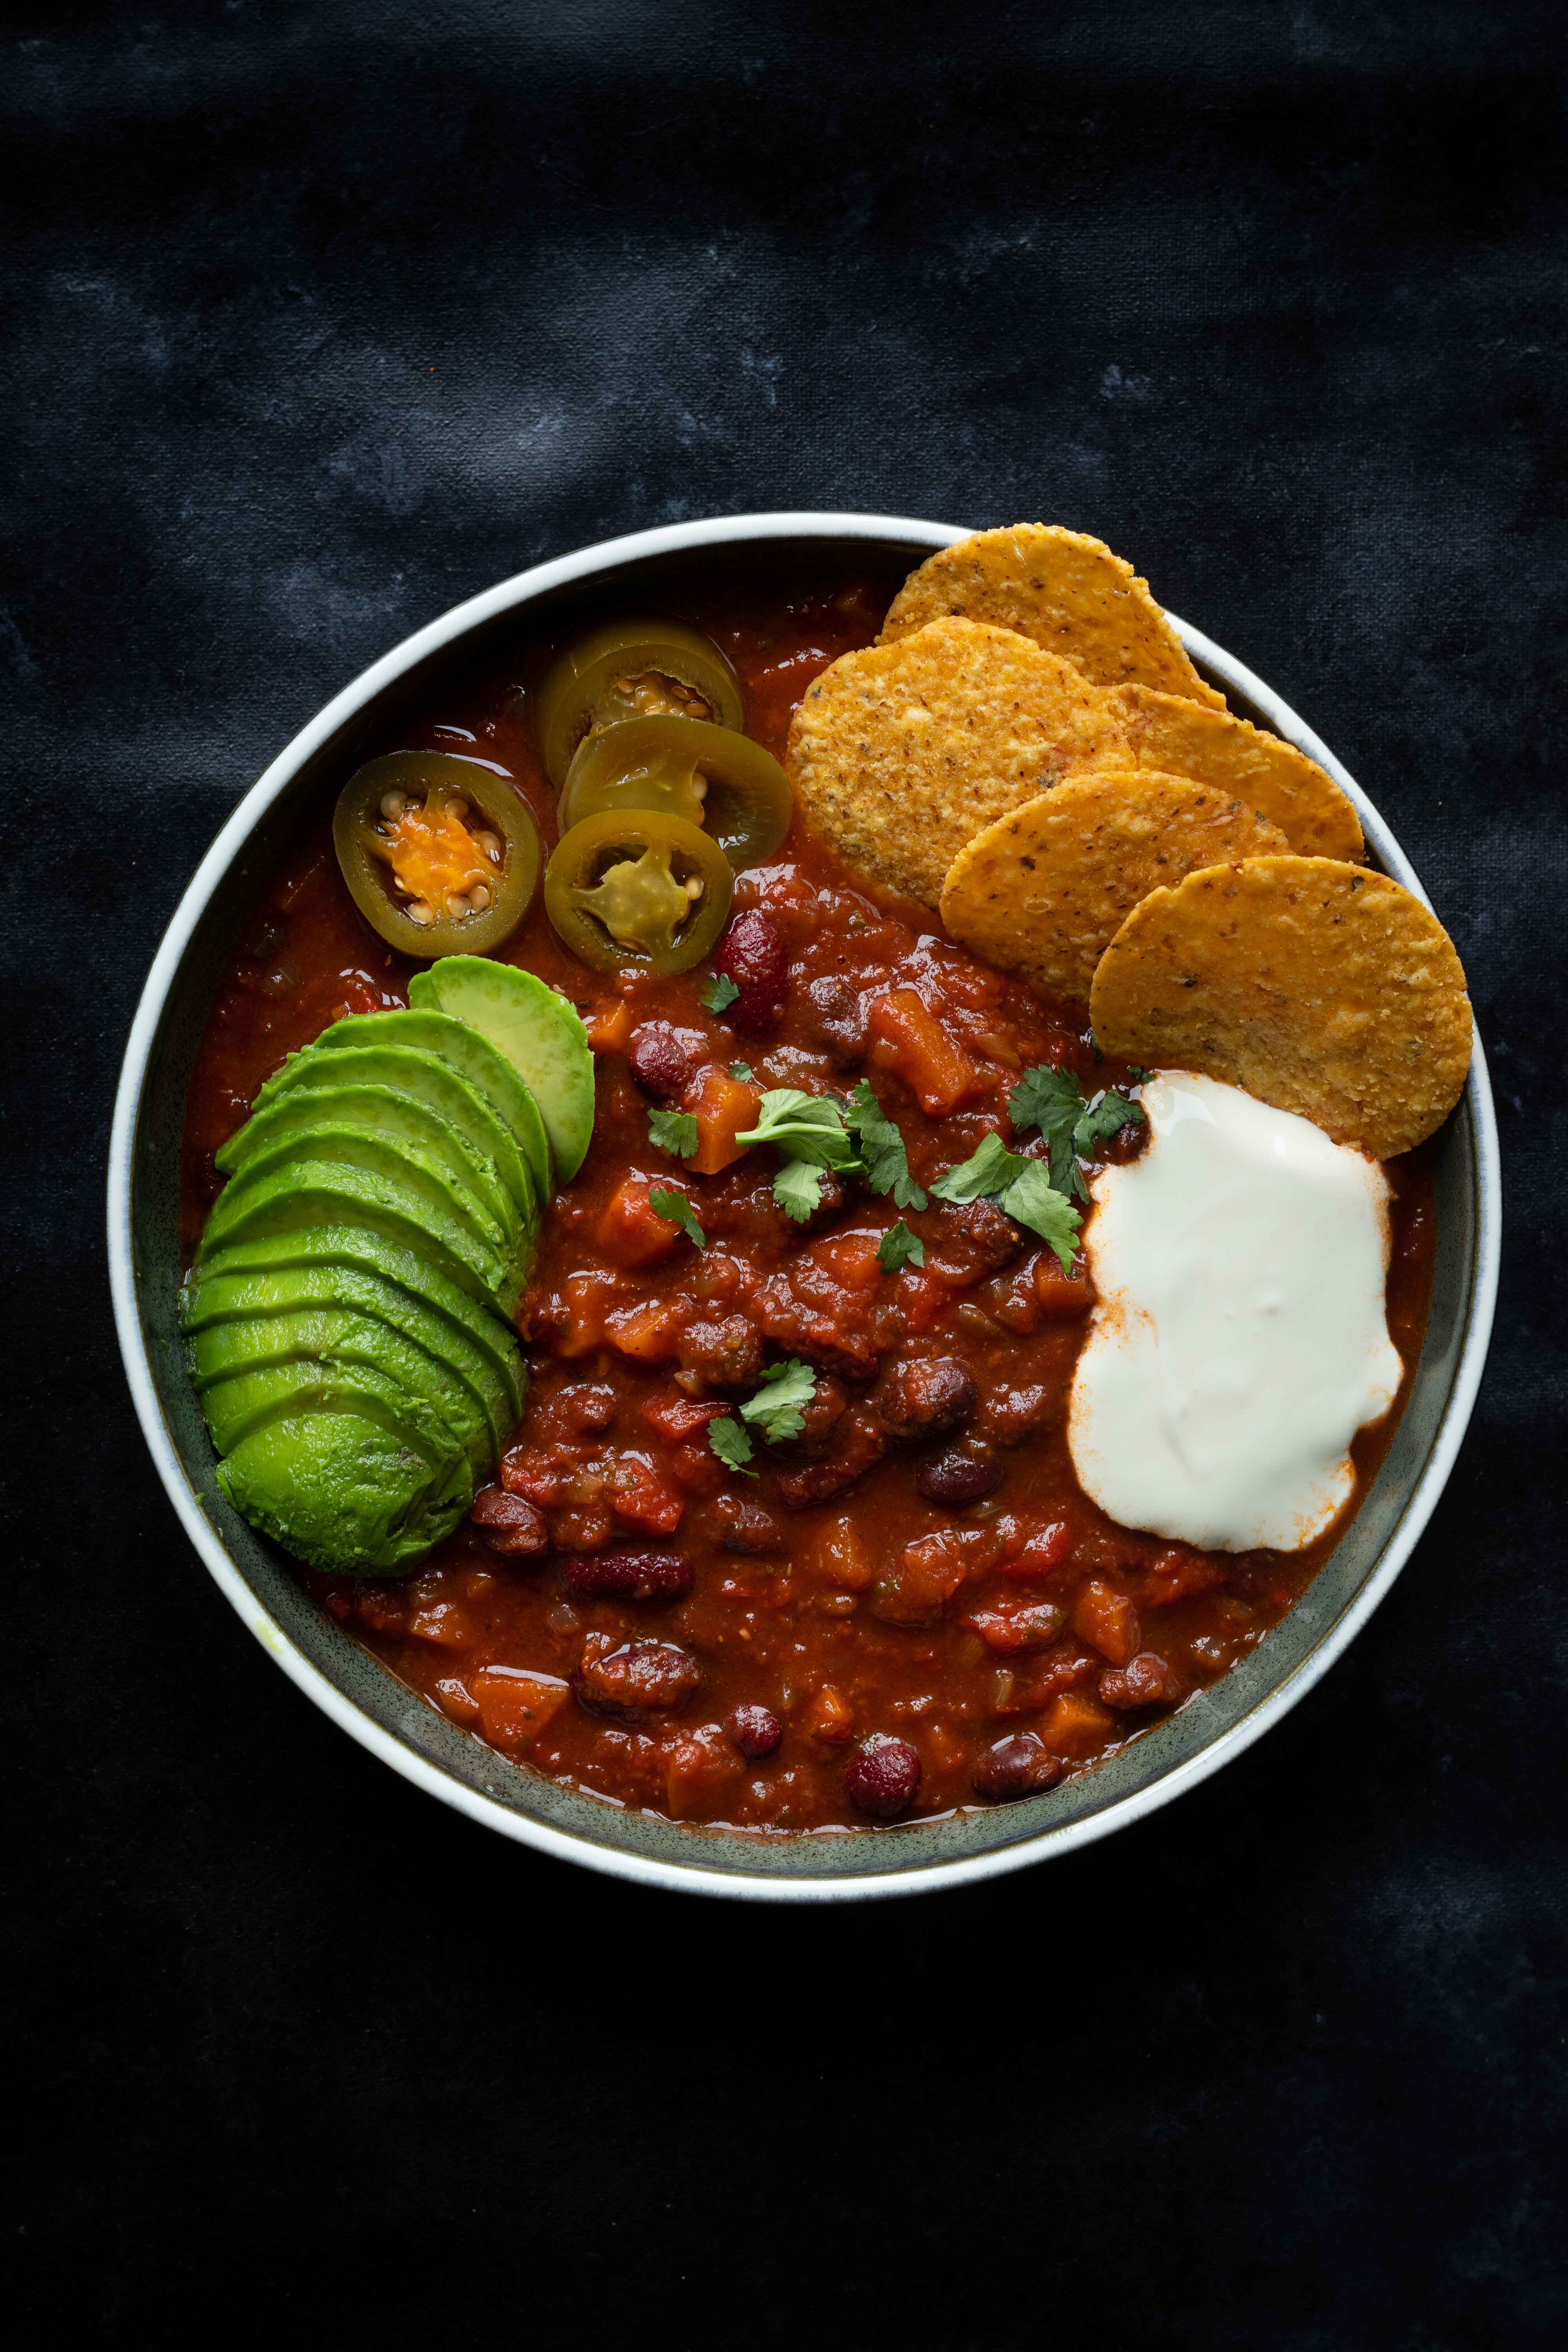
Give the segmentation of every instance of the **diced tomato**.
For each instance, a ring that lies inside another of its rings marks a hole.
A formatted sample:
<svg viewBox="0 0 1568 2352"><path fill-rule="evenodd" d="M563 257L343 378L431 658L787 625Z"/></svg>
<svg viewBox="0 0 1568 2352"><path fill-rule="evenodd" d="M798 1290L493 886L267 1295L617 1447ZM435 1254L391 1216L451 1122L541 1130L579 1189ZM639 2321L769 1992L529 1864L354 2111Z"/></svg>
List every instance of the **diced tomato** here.
<svg viewBox="0 0 1568 2352"><path fill-rule="evenodd" d="M680 1395L665 1393L645 1401L639 1408L639 1415L662 1438L672 1444L679 1444L704 1432L710 1421L729 1410L721 1402L689 1399Z"/></svg>
<svg viewBox="0 0 1568 2352"><path fill-rule="evenodd" d="M894 1557L877 1586L871 1612L890 1623L916 1626L934 1624L967 1577L977 1570L990 1548L989 1538L982 1530L940 1531L910 1542Z"/></svg>
<svg viewBox="0 0 1568 2352"><path fill-rule="evenodd" d="M974 1063L937 1022L914 988L900 988L873 1000L868 1008L867 1022L872 1043L871 1058L879 1067L890 1069L907 1084L929 1116L942 1116L951 1112L974 1090L979 1077Z"/></svg>
<svg viewBox="0 0 1568 2352"><path fill-rule="evenodd" d="M1031 1530L1024 1524L1014 1522L1005 1538L995 1565L1002 1573L1019 1580L1047 1578L1066 1561L1072 1549L1072 1531L1067 1522L1057 1522Z"/></svg>
<svg viewBox="0 0 1568 2352"><path fill-rule="evenodd" d="M1021 1606L1015 1602L1001 1610L976 1610L960 1621L978 1634L990 1649L1005 1654L1048 1646L1060 1633L1065 1618L1061 1608L1045 1603Z"/></svg>
<svg viewBox="0 0 1568 2352"><path fill-rule="evenodd" d="M1041 1307L1047 1316L1066 1318L1085 1314L1094 1302L1095 1294L1085 1260L1081 1255L1075 1259L1072 1275L1065 1274L1054 1250L1041 1252L1035 1267L1035 1291Z"/></svg>
<svg viewBox="0 0 1568 2352"><path fill-rule="evenodd" d="M877 1255L883 1236L879 1232L855 1231L834 1235L812 1245L809 1255L843 1287L854 1291L874 1288L882 1278Z"/></svg>
<svg viewBox="0 0 1568 2352"><path fill-rule="evenodd" d="M1223 1570L1194 1554L1178 1547L1159 1555L1146 1577L1141 1591L1144 1607L1165 1607L1209 1591L1225 1582Z"/></svg>
<svg viewBox="0 0 1568 2352"><path fill-rule="evenodd" d="M609 1495L610 1509L622 1523L650 1534L670 1534L679 1527L685 1507L683 1497L660 1477L646 1456L631 1454L622 1456L614 1472Z"/></svg>
<svg viewBox="0 0 1568 2352"><path fill-rule="evenodd" d="M1097 1578L1085 1585L1074 1603L1071 1621L1074 1632L1115 1666L1124 1666L1138 1650L1140 1638L1138 1616L1133 1601Z"/></svg>
<svg viewBox="0 0 1568 2352"><path fill-rule="evenodd" d="M688 1495L705 1497L718 1492L726 1475L724 1466L705 1442L695 1439L668 1449L663 1465L676 1484Z"/></svg>
<svg viewBox="0 0 1568 2352"><path fill-rule="evenodd" d="M953 1299L953 1286L933 1268L921 1270L906 1269L900 1277L897 1298L905 1320L905 1328L911 1334L922 1334L931 1328Z"/></svg>
<svg viewBox="0 0 1568 2352"><path fill-rule="evenodd" d="M658 1215L649 1202L649 1180L630 1174L618 1186L601 1213L595 1231L595 1241L606 1257L627 1270L650 1264L672 1251L680 1236L677 1224Z"/></svg>
<svg viewBox="0 0 1568 2352"><path fill-rule="evenodd" d="M681 1332L689 1318L689 1302L652 1300L622 1309L607 1318L604 1336L618 1353L637 1362L656 1363L670 1360L678 1354Z"/></svg>
<svg viewBox="0 0 1568 2352"><path fill-rule="evenodd" d="M1040 1736L1049 1751L1067 1758L1089 1757L1100 1748L1114 1727L1115 1717L1086 1690L1077 1688L1058 1695L1039 1726Z"/></svg>
<svg viewBox="0 0 1568 2352"><path fill-rule="evenodd" d="M667 1765L665 1789L668 1810L671 1817L678 1820L713 1810L723 1780L738 1769L738 1759L721 1749L718 1741L700 1735L678 1740Z"/></svg>
<svg viewBox="0 0 1568 2352"><path fill-rule="evenodd" d="M625 998L611 1003L593 1008L585 1018L587 1038L591 1050L596 1053L624 1052L631 1034L632 1023L630 1008Z"/></svg>
<svg viewBox="0 0 1568 2352"><path fill-rule="evenodd" d="M569 1696L569 1684L554 1676L500 1666L489 1666L473 1675L470 1684L471 1696L478 1708L482 1738L491 1745L502 1748L524 1748L531 1744Z"/></svg>
<svg viewBox="0 0 1568 2352"><path fill-rule="evenodd" d="M736 1135L755 1126L760 1108L762 1090L714 1066L701 1072L683 1098L683 1108L696 1117L698 1124L698 1149L687 1163L697 1174L715 1174L740 1159L748 1148L738 1143Z"/></svg>

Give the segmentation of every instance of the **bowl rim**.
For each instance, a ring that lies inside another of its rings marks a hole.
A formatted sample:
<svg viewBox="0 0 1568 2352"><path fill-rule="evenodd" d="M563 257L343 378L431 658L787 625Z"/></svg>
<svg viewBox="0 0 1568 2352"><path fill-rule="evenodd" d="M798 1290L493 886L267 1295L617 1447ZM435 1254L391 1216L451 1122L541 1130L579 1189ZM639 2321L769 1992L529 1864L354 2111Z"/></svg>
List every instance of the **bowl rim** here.
<svg viewBox="0 0 1568 2352"><path fill-rule="evenodd" d="M187 1537L229 1604L296 1685L342 1729L415 1786L515 1842L622 1879L674 1891L743 1899L825 1903L938 1891L1005 1874L1089 1843L1149 1815L1228 1764L1280 1720L1341 1656L1391 1589L1429 1519L1454 1465L1478 1395L1496 1307L1500 1250L1501 1190L1498 1138L1487 1063L1478 1030L1465 1094L1476 1157L1476 1228L1462 1341L1447 1401L1430 1450L1384 1549L1352 1601L1293 1673L1200 1752L1090 1816L976 1855L889 1871L799 1878L765 1876L616 1850L530 1817L457 1780L371 1718L289 1640L245 1580L189 1485L161 1411L139 1305L132 1241L132 1175L138 1118L159 1023L197 923L257 825L318 749L413 667L476 628L542 596L642 560L707 548L757 546L771 541L863 541L931 551L970 535L967 528L897 516L788 510L689 520L599 541L523 571L458 604L402 641L350 682L292 739L231 812L185 889L153 958L129 1034L114 1108L108 1171L108 1257L115 1325L135 1411L156 1469ZM1265 682L1199 630L1166 614L1188 650L1262 713L1277 731L1321 763L1351 797L1383 867L1429 907L1419 880L1379 812L1331 750Z"/></svg>

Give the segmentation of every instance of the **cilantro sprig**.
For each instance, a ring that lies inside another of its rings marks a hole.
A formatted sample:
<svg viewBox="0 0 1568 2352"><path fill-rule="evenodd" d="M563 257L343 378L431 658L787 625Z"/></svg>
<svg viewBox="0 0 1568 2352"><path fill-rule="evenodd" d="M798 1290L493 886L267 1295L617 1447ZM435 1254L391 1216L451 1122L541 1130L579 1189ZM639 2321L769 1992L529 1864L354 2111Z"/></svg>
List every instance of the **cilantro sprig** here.
<svg viewBox="0 0 1568 2352"><path fill-rule="evenodd" d="M891 1195L898 1208L922 1209L927 1194L910 1177L902 1133L886 1114L868 1081L860 1080L847 1104L830 1095L813 1096L795 1088L772 1089L763 1095L756 1126L735 1138L743 1146L765 1142L776 1148L782 1162L773 1182L774 1201L795 1221L804 1223L819 1205L824 1172L863 1176L874 1192Z"/></svg>
<svg viewBox="0 0 1568 2352"><path fill-rule="evenodd" d="M846 1118L858 1137L868 1182L875 1192L891 1195L897 1208L921 1210L927 1206L927 1194L910 1176L906 1147L900 1129L886 1114L868 1081L862 1079L857 1086Z"/></svg>
<svg viewBox="0 0 1568 2352"><path fill-rule="evenodd" d="M881 1237L877 1254L879 1266L884 1274L893 1274L908 1264L919 1268L924 1265L924 1245L900 1217Z"/></svg>
<svg viewBox="0 0 1568 2352"><path fill-rule="evenodd" d="M1037 1128L1049 1153L1050 1182L1059 1193L1086 1202L1089 1197L1079 1161L1092 1156L1095 1147L1130 1122L1141 1122L1145 1116L1139 1106L1115 1090L1103 1090L1087 1100L1075 1073L1042 1064L1028 1070L1008 1097L1009 1114L1016 1129Z"/></svg>
<svg viewBox="0 0 1568 2352"><path fill-rule="evenodd" d="M697 1220L688 1195L671 1187L649 1186L648 1204L658 1217L678 1226L698 1249L706 1247L706 1234Z"/></svg>
<svg viewBox="0 0 1568 2352"><path fill-rule="evenodd" d="M716 1013L721 1013L739 997L741 992L736 982L727 974L719 973L710 976L700 991L700 1001L708 1011Z"/></svg>
<svg viewBox="0 0 1568 2352"><path fill-rule="evenodd" d="M699 1141L698 1121L695 1114L678 1111L653 1109L647 1115L649 1140L655 1147L675 1157L689 1159L696 1153Z"/></svg>
<svg viewBox="0 0 1568 2352"><path fill-rule="evenodd" d="M710 1448L727 1467L752 1476L758 1475L746 1467L755 1453L749 1430L754 1428L767 1444L777 1446L799 1435L804 1426L804 1410L816 1394L816 1376L809 1365L795 1358L764 1369L757 1391L731 1414L716 1417L707 1426Z"/></svg>
<svg viewBox="0 0 1568 2352"><path fill-rule="evenodd" d="M995 1131L989 1132L969 1160L947 1171L931 1188L935 1197L959 1204L991 1197L1004 1212L1038 1234L1056 1253L1065 1271L1070 1274L1082 1218L1065 1193L1055 1187L1046 1164L1007 1150Z"/></svg>

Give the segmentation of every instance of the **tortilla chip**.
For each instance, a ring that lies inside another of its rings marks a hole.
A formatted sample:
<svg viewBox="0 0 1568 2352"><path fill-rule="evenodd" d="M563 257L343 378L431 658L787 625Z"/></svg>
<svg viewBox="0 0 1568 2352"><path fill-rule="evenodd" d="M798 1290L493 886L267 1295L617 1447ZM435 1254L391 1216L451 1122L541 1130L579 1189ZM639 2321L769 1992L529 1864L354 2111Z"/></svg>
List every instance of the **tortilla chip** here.
<svg viewBox="0 0 1568 2352"><path fill-rule="evenodd" d="M1132 682L1223 709L1226 698L1202 680L1144 581L1100 541L1057 526L1024 524L972 536L933 555L908 577L888 613L879 643L891 644L940 616L956 614L1013 629L1069 662L1094 684L1114 689Z"/></svg>
<svg viewBox="0 0 1568 2352"><path fill-rule="evenodd" d="M802 809L839 855L872 879L934 908L955 855L973 835L1066 775L1104 761L1130 764L1121 714L1071 666L1007 629L950 617L891 644L856 650L835 661L808 689L792 721L785 763Z"/></svg>
<svg viewBox="0 0 1568 2352"><path fill-rule="evenodd" d="M1174 888L1155 889L1125 920L1101 959L1089 997L1095 1036L1104 1053L1206 1075L1240 1086L1263 1102L1305 1116L1336 1139L1382 1160L1410 1150L1436 1130L1460 1097L1468 1066L1473 1029L1463 970L1448 936L1424 905L1386 877L1337 860L1275 856L1194 873Z"/></svg>
<svg viewBox="0 0 1568 2352"><path fill-rule="evenodd" d="M1123 688L1118 698L1126 712L1132 753L1141 766L1199 780L1237 798L1281 830L1292 853L1359 863L1365 853L1362 828L1352 803L1317 763L1282 740L1227 712L1139 685Z"/></svg>
<svg viewBox="0 0 1568 2352"><path fill-rule="evenodd" d="M990 826L961 850L948 876L940 908L948 932L994 966L1019 973L1038 988L1068 1003L1085 1006L1100 957L1128 914L1152 889L1204 867L1284 852L1289 846L1283 834L1237 799L1189 778L1128 770L1069 780Z"/></svg>

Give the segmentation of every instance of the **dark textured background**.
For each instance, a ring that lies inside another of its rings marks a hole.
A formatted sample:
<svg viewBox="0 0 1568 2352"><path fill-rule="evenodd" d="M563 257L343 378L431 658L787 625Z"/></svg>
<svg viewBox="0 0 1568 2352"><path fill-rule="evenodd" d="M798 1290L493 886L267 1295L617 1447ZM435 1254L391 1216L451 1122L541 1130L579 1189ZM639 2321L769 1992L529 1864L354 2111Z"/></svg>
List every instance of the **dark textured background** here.
<svg viewBox="0 0 1568 2352"><path fill-rule="evenodd" d="M1421 2352L1563 2342L1563 1990L1561 1062L1568 154L1562 11L1424 0L1100 5L267 5L81 6L11 7L5 56L6 881L5 1264L16 1271L5 1690L20 1873L5 1914L19 1995L16 2314L51 2344L273 2324L310 2343L609 2341L1002 2352L1045 2343ZM317 1717L247 1637L197 1568L142 1453L110 1328L100 1237L101 1166L112 1080L144 968L198 855L244 785L353 671L461 595L579 541L688 515L796 505L888 509L982 524L1043 515L1101 534L1322 730L1392 818L1465 955L1500 1094L1510 1249L1493 1367L1464 1460L1418 1556L1356 1650L1261 1748L1149 1825L1063 1864L969 1894L831 1914L717 1907L626 1889L515 1851L403 1786Z"/></svg>

